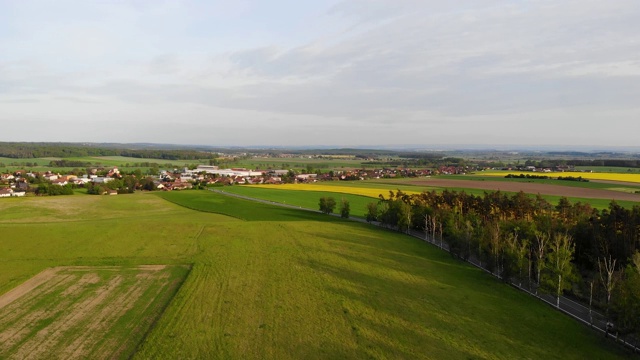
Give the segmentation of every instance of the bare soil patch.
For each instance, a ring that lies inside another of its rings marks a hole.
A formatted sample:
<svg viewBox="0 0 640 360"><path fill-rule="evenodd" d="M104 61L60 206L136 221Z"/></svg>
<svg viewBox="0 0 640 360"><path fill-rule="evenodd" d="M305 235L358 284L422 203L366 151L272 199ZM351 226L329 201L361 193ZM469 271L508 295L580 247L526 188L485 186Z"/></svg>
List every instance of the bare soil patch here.
<svg viewBox="0 0 640 360"><path fill-rule="evenodd" d="M171 271L177 267L159 265L150 265L135 267L59 267L47 269L0 297L0 359L53 359L57 358L72 359L97 359L128 358L176 291L187 271Z"/></svg>
<svg viewBox="0 0 640 360"><path fill-rule="evenodd" d="M413 185L449 188L462 188L511 192L517 192L522 191L526 193L546 195L599 199L635 201L640 201L640 194L633 194L609 190L584 188L568 186L546 184L519 182L495 181L463 180L443 179L423 179L407 182Z"/></svg>

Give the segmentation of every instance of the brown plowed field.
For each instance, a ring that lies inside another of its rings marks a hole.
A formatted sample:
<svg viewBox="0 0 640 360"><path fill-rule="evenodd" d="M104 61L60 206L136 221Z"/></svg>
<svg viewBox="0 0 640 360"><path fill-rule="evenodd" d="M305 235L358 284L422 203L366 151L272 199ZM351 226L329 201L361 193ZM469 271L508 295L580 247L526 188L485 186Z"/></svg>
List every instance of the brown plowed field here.
<svg viewBox="0 0 640 360"><path fill-rule="evenodd" d="M593 189L569 186L555 185L535 183L500 181L455 180L449 179L422 179L407 182L412 185L451 188L461 188L476 189L496 191L517 192L522 191L526 193L546 195L551 195L571 197L614 200L640 201L640 194L626 193L617 191L598 189Z"/></svg>

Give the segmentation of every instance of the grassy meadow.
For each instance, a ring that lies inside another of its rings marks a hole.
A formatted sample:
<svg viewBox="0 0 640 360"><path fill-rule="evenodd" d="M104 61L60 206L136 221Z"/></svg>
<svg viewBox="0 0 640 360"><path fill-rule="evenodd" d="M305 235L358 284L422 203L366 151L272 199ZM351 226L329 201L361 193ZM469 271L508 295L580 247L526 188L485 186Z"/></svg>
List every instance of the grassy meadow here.
<svg viewBox="0 0 640 360"><path fill-rule="evenodd" d="M632 356L592 331L538 301L503 284L486 274L419 240L398 233L311 212L262 204L202 191L178 192L107 197L81 195L50 198L1 199L0 213L0 293L4 293L47 267L70 265L109 266L129 266L159 264L193 264L187 279L133 355L133 359L324 359L329 358L420 359L503 359L508 358L583 359L626 358Z"/></svg>

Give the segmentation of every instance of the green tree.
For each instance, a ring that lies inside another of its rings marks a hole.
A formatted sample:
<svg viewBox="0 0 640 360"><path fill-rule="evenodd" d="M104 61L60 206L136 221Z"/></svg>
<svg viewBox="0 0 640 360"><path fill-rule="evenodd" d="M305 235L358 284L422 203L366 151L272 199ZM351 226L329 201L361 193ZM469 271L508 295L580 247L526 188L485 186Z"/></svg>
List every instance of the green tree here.
<svg viewBox="0 0 640 360"><path fill-rule="evenodd" d="M556 306L559 307L560 297L562 294L563 290L570 288L571 282L574 278L575 273L571 261L573 257L575 248L572 237L565 233L555 233L550 239L549 245L550 250L547 254L545 267L548 271L548 276L546 279L547 286L555 289L556 295Z"/></svg>
<svg viewBox="0 0 640 360"><path fill-rule="evenodd" d="M343 198L341 202L340 213L342 218L349 218L350 212L350 206L349 201Z"/></svg>
<svg viewBox="0 0 640 360"><path fill-rule="evenodd" d="M336 202L334 198L332 197L321 197L319 203L319 205L320 211L326 214L332 214L336 206Z"/></svg>
<svg viewBox="0 0 640 360"><path fill-rule="evenodd" d="M371 202L367 204L367 213L365 214L366 218L366 221L369 222L376 221L378 218L378 204L375 202Z"/></svg>
<svg viewBox="0 0 640 360"><path fill-rule="evenodd" d="M544 261L549 245L550 234L547 232L537 231L536 229L535 234L535 240L533 246L536 259L536 280L539 286L542 280L542 271L545 267L545 263Z"/></svg>
<svg viewBox="0 0 640 360"><path fill-rule="evenodd" d="M629 264L625 269L621 280L616 288L616 292L611 303L613 319L615 323L617 331L624 335L631 333L637 333L640 329L640 268L633 264ZM636 252L634 256L640 257L640 253Z"/></svg>

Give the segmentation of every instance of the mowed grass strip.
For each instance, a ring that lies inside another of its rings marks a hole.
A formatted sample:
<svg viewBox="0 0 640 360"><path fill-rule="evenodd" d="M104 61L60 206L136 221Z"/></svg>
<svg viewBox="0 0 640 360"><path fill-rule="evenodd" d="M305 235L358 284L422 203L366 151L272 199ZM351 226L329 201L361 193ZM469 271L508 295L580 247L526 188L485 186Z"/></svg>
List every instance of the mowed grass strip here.
<svg viewBox="0 0 640 360"><path fill-rule="evenodd" d="M4 359L49 359L53 358L76 359L126 359L130 357L150 327L162 312L187 275L188 267L143 266L134 268L111 267L60 267L43 271L36 278L41 278L40 284L34 288L21 286L0 298L0 321L0 357ZM9 302L1 300L12 296L16 298Z"/></svg>
<svg viewBox="0 0 640 360"><path fill-rule="evenodd" d="M305 221L283 221L278 215L269 220L220 223L206 227L198 238L200 250L191 274L167 311L136 355L136 359L174 358L267 359L385 358L423 359L461 359L548 358L569 359L625 357L625 353L581 325L536 300L501 283L484 273L414 238L326 216L318 215ZM237 217L245 216L241 207L251 206L251 202L207 192L198 192L208 200L196 199L193 192L171 194L172 201L207 211L238 213ZM266 205L260 211L268 211L274 206Z"/></svg>

